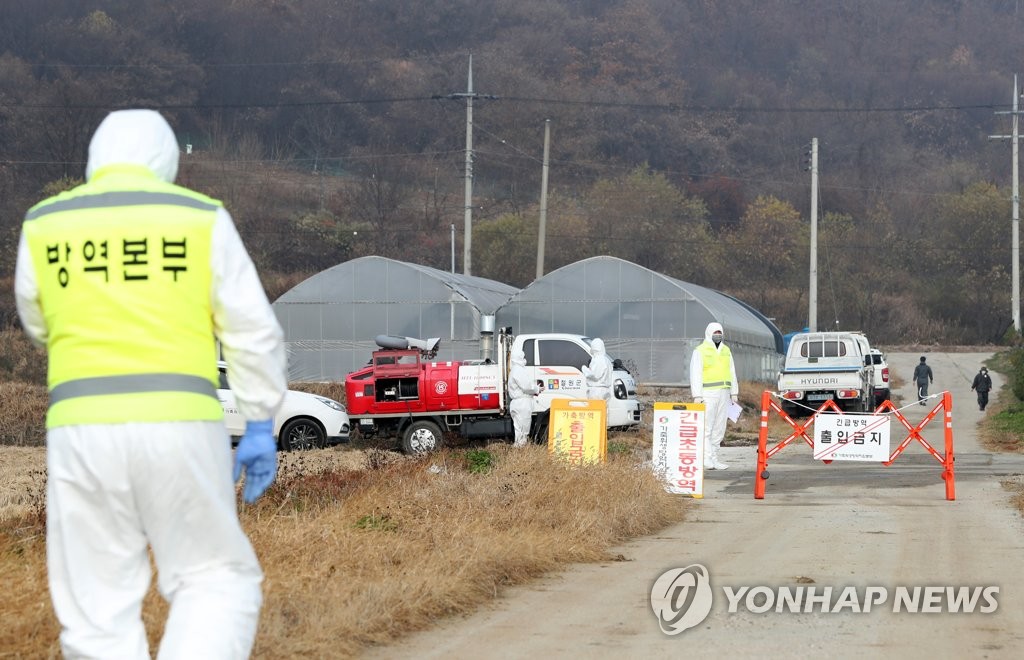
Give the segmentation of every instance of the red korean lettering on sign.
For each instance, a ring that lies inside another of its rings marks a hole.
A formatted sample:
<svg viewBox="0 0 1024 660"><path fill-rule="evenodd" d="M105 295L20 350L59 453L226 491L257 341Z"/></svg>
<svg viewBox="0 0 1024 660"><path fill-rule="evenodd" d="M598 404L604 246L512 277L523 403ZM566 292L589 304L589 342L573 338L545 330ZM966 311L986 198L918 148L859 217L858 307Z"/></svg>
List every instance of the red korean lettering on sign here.
<svg viewBox="0 0 1024 660"><path fill-rule="evenodd" d="M579 421L573 421L570 425L570 448L568 453L570 458L574 461L578 461L582 462L584 455L584 424Z"/></svg>
<svg viewBox="0 0 1024 660"><path fill-rule="evenodd" d="M678 456L679 467L677 469L681 478L676 480L676 485L685 490L696 491L697 487L696 478L698 474L697 457L697 446L699 427L697 423L698 417L695 412L685 411L678 416L679 421L678 434L679 445Z"/></svg>

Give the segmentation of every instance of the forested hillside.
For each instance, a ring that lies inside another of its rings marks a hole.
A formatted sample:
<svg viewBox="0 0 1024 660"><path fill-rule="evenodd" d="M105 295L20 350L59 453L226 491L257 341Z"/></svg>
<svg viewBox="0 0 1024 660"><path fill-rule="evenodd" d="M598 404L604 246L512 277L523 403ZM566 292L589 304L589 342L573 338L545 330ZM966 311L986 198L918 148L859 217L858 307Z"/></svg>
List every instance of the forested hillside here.
<svg viewBox="0 0 1024 660"><path fill-rule="evenodd" d="M472 55L474 161L472 274L525 286L535 275L545 119L552 122L545 271L594 254L612 254L678 278L723 290L755 306L787 332L807 325L811 178L804 161L811 138L819 138L818 326L864 329L877 342L1000 340L1011 325L1011 152L1009 135L1013 77L1024 62L1024 8L1018 0L604 0L376 0L2 0L0 15L0 274L11 275L21 217L32 202L81 178L91 131L110 109L155 107L167 115L183 143L180 182L226 201L273 297L320 269L369 253L449 269L454 229L456 268L462 272L468 64ZM0 322L15 323L9 286L4 286Z"/></svg>

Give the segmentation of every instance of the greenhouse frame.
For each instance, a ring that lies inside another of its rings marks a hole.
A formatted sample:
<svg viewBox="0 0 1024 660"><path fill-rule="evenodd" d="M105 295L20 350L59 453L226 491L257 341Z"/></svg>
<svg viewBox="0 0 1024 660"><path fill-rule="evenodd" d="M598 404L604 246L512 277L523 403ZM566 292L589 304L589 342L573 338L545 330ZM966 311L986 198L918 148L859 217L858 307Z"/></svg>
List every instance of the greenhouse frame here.
<svg viewBox="0 0 1024 660"><path fill-rule="evenodd" d="M463 275L377 256L366 256L337 265L306 279L273 302L273 309L284 331L290 380L307 382L326 381L343 381L347 374L364 366L377 346L375 339L379 334L422 339L440 338L437 360L460 360L480 358L480 318L491 315L519 289L484 278Z"/></svg>
<svg viewBox="0 0 1024 660"><path fill-rule="evenodd" d="M694 348L702 342L708 322L718 322L723 325L726 342L733 354L739 380L775 382L782 357L782 334L770 320L749 305L720 292L666 276L628 261L608 256L598 256L576 262L548 273L516 293L497 310L496 321L499 326L511 326L514 333L567 332L602 338L611 357L620 359L640 384L656 386L688 386L690 357Z"/></svg>

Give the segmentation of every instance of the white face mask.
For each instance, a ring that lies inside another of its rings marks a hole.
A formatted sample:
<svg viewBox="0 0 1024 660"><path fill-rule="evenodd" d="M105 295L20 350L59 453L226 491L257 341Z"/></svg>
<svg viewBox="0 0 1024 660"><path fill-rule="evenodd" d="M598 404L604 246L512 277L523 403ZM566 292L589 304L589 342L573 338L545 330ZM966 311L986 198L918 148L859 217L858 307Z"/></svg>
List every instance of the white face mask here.
<svg viewBox="0 0 1024 660"><path fill-rule="evenodd" d="M720 344L722 340L723 337L722 333L713 333L712 336L712 340L715 344L716 346Z"/></svg>

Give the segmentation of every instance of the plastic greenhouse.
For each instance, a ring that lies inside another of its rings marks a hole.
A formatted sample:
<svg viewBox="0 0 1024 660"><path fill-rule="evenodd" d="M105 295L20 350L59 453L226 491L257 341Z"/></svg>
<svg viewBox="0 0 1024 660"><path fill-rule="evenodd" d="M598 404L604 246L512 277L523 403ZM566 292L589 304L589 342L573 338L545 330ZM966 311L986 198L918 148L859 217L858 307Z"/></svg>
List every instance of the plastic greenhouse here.
<svg viewBox="0 0 1024 660"><path fill-rule="evenodd" d="M375 338L381 334L421 338L441 338L437 360L480 358L480 317L490 315L519 289L484 278L450 273L432 268L370 255L340 264L319 273L295 286L272 304L284 331L289 365L289 378L293 381L337 381L366 364L376 347Z"/></svg>
<svg viewBox="0 0 1024 660"><path fill-rule="evenodd" d="M745 303L716 291L669 277L630 262L610 256L599 256L573 263L545 275L514 295L497 310L496 321L499 326L512 326L514 333L567 332L602 338L611 357L621 359L642 385L688 386L690 357L694 348L703 340L707 324L716 321L722 324L741 380L775 381L782 357L782 334L771 321Z"/></svg>

